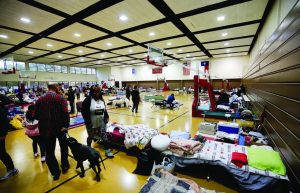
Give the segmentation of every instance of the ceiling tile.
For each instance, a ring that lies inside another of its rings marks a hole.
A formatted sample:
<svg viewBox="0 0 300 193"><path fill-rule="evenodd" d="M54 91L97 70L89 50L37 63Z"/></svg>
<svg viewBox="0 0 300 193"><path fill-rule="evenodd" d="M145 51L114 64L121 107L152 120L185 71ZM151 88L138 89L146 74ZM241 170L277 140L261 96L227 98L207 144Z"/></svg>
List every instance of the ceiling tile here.
<svg viewBox="0 0 300 193"><path fill-rule="evenodd" d="M145 52L140 54L130 55L133 57L141 59L140 58L146 59L147 55L148 55L147 52Z"/></svg>
<svg viewBox="0 0 300 193"><path fill-rule="evenodd" d="M225 1L223 0L187 0L189 1L181 0L165 0L165 1L168 5L176 14L179 13L189 11L198 8L203 7L220 2Z"/></svg>
<svg viewBox="0 0 300 193"><path fill-rule="evenodd" d="M62 60L70 58L73 58L75 56L66 54L58 53L54 53L56 54L53 54L46 57L55 59L59 60Z"/></svg>
<svg viewBox="0 0 300 193"><path fill-rule="evenodd" d="M97 50L92 49L80 46L81 47L78 47L64 51L63 52L63 53L67 53L77 55L80 55L78 56L88 54L95 52L97 52Z"/></svg>
<svg viewBox="0 0 300 193"><path fill-rule="evenodd" d="M194 43L186 37L182 37L180 38L176 38L162 41L153 43L154 46L158 48L166 49L170 48L184 45L189 45Z"/></svg>
<svg viewBox="0 0 300 193"><path fill-rule="evenodd" d="M170 22L169 22L167 23L166 23L150 27L139 30L125 34L124 35L124 36L139 42L147 42L153 40L167 37L181 34L183 33ZM155 33L155 35L153 36L148 35L151 33Z"/></svg>
<svg viewBox="0 0 300 193"><path fill-rule="evenodd" d="M5 35L9 37L5 39L6 38L0 38L0 42L6 43L15 44L15 45L20 43L33 36L22 33L16 32L14 31L1 28L0 29L0 33L1 35Z"/></svg>
<svg viewBox="0 0 300 193"><path fill-rule="evenodd" d="M242 38L244 39L239 39L235 40L225 41L214 43L204 44L204 46L206 49L223 48L234 46L247 45L251 45L253 38ZM229 43L229 45L227 46L224 45L224 43Z"/></svg>
<svg viewBox="0 0 300 193"><path fill-rule="evenodd" d="M1 44L0 42L0 52L3 52L13 47L12 45Z"/></svg>
<svg viewBox="0 0 300 193"><path fill-rule="evenodd" d="M187 27L193 32L206 29L218 27L222 26L227 25L243 22L254 20L261 19L266 6L268 0L254 0L252 1L251 1L232 6L220 9L213 11L207 12L182 19L182 20ZM217 21L217 16L224 16L226 20L222 21Z"/></svg>
<svg viewBox="0 0 300 193"><path fill-rule="evenodd" d="M70 46L71 44L64 43L59 41L52 40L45 38L43 38L29 45L28 47L38 48L52 51L58 50L66 47Z"/></svg>
<svg viewBox="0 0 300 193"><path fill-rule="evenodd" d="M106 52L102 52L104 53L100 53L91 55L88 56L90 57L98 59L104 59L116 56L119 56L116 54Z"/></svg>
<svg viewBox="0 0 300 193"><path fill-rule="evenodd" d="M254 25L250 25L233 28L222 30L215 31L206 33L202 33L197 35L196 36L201 43L205 42L223 39L233 38L235 37L251 35L255 35L256 32L259 25L260 24L252 24ZM225 34L227 33L226 37L222 35L226 35Z"/></svg>
<svg viewBox="0 0 300 193"><path fill-rule="evenodd" d="M57 61L52 64L61 65L70 65L74 63L74 62L67 60L63 61Z"/></svg>
<svg viewBox="0 0 300 193"><path fill-rule="evenodd" d="M8 57L13 57L15 61L26 61L30 59L31 58L33 57L31 56L20 54L16 54L14 53L7 56Z"/></svg>
<svg viewBox="0 0 300 193"><path fill-rule="evenodd" d="M39 2L56 9L66 13L72 15L80 11L97 2L99 1L97 0L90 0L86 1L70 0L65 1L59 0L36 0Z"/></svg>
<svg viewBox="0 0 300 193"><path fill-rule="evenodd" d="M137 53L143 52L147 52L147 48L146 48L139 46L131 46L133 47L124 48L126 49L115 50L112 52L119 54L125 55Z"/></svg>
<svg viewBox="0 0 300 193"><path fill-rule="evenodd" d="M47 29L52 26L58 22L62 21L64 18L58 16L31 6L27 5L27 4L16 1L10 1L12 0L8 1L0 1L0 7L2 8L0 14L0 21L1 25L23 30L35 33L38 33ZM23 17L31 20L31 22L29 23L25 23L19 20ZM45 23L45 18L47 18L47 20Z"/></svg>
<svg viewBox="0 0 300 193"><path fill-rule="evenodd" d="M27 48L22 48L18 50L13 53L14 54L19 54L31 56L31 58L45 54L49 53L50 52L39 50ZM29 52L34 52L32 53Z"/></svg>
<svg viewBox="0 0 300 193"><path fill-rule="evenodd" d="M50 64L55 61L56 61L56 60L52 58L48 58L44 57L43 58L39 58L32 61L31 62L35 63Z"/></svg>
<svg viewBox="0 0 300 193"><path fill-rule="evenodd" d="M243 46L245 47L230 48L224 49L212 50L208 51L213 55L214 54L226 53L237 52L245 51L248 52L248 51L250 47L251 46Z"/></svg>
<svg viewBox="0 0 300 193"><path fill-rule="evenodd" d="M248 52L244 52L240 53L226 54L218 55L214 55L214 57L219 58L224 57L228 57L241 56L248 55Z"/></svg>
<svg viewBox="0 0 300 193"><path fill-rule="evenodd" d="M109 61L120 62L130 60L132 60L132 58L127 57L123 56L120 56L120 57L109 59L108 58Z"/></svg>
<svg viewBox="0 0 300 193"><path fill-rule="evenodd" d="M72 59L69 61L76 62L85 63L91 61L96 59L94 59L83 57L79 57L77 58Z"/></svg>
<svg viewBox="0 0 300 193"><path fill-rule="evenodd" d="M104 40L98 41L87 45L93 47L100 49L107 50L120 47L130 45L131 43L116 37L112 37L114 38L109 38Z"/></svg>
<svg viewBox="0 0 300 193"><path fill-rule="evenodd" d="M187 47L178 48L172 49L168 49L166 50L167 54L169 51L169 53L178 54L188 52L197 51L201 50L196 46L189 46Z"/></svg>
<svg viewBox="0 0 300 193"><path fill-rule="evenodd" d="M78 23L75 23L54 33L49 36L55 38L59 39L64 40L75 43L79 43L106 35L105 33L100 31L86 26ZM76 33L80 35L80 37L76 37L74 34Z"/></svg>
<svg viewBox="0 0 300 193"><path fill-rule="evenodd" d="M126 0L108 8L89 17L85 19L87 21L97 25L114 32L118 31L149 22L160 19L164 17L160 12L147 1L143 0L138 1L136 0ZM122 15L126 15L128 19L126 21L122 21L118 18Z"/></svg>

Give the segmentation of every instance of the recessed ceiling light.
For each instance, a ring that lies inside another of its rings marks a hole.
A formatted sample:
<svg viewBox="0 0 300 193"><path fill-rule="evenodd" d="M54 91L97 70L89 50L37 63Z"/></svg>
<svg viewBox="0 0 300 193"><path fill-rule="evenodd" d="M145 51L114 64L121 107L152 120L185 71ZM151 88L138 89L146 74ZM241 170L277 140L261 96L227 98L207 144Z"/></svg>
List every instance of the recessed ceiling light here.
<svg viewBox="0 0 300 193"><path fill-rule="evenodd" d="M223 21L225 18L225 16L218 16L217 19L217 21Z"/></svg>
<svg viewBox="0 0 300 193"><path fill-rule="evenodd" d="M230 44L227 42L223 44L225 45L223 46L228 46Z"/></svg>
<svg viewBox="0 0 300 193"><path fill-rule="evenodd" d="M96 62L99 64L102 62L100 61Z"/></svg>
<svg viewBox="0 0 300 193"><path fill-rule="evenodd" d="M230 52L230 49L227 49L226 52Z"/></svg>
<svg viewBox="0 0 300 193"><path fill-rule="evenodd" d="M144 53L144 57L147 57L149 55L145 54Z"/></svg>
<svg viewBox="0 0 300 193"><path fill-rule="evenodd" d="M150 36L155 36L155 33L154 32L150 32L149 35Z"/></svg>
<svg viewBox="0 0 300 193"><path fill-rule="evenodd" d="M121 59L123 58L118 58L119 61L123 60Z"/></svg>
<svg viewBox="0 0 300 193"><path fill-rule="evenodd" d="M165 44L168 46L173 45L171 44L173 43L169 42Z"/></svg>
<svg viewBox="0 0 300 193"><path fill-rule="evenodd" d="M182 52L182 49L178 49L178 52Z"/></svg>
<svg viewBox="0 0 300 193"><path fill-rule="evenodd" d="M1 34L0 33L0 38L7 39L9 37L7 35Z"/></svg>
<svg viewBox="0 0 300 193"><path fill-rule="evenodd" d="M78 53L83 53L83 51L82 50L78 50Z"/></svg>
<svg viewBox="0 0 300 193"><path fill-rule="evenodd" d="M226 33L222 33L222 36L227 36L229 34L225 32Z"/></svg>
<svg viewBox="0 0 300 193"><path fill-rule="evenodd" d="M24 22L25 23L30 23L32 21L30 19L23 17L19 19L21 20L20 21Z"/></svg>
<svg viewBox="0 0 300 193"><path fill-rule="evenodd" d="M227 56L232 56L232 54L228 54Z"/></svg>
<svg viewBox="0 0 300 193"><path fill-rule="evenodd" d="M121 21L127 21L128 19L129 18L125 15L120 15L119 18Z"/></svg>
<svg viewBox="0 0 300 193"><path fill-rule="evenodd" d="M29 54L33 54L35 52L31 51L28 51Z"/></svg>
<svg viewBox="0 0 300 193"><path fill-rule="evenodd" d="M190 54L185 55L188 57L190 57Z"/></svg>
<svg viewBox="0 0 300 193"><path fill-rule="evenodd" d="M81 35L78 33L74 33L75 38L76 37L80 37Z"/></svg>
<svg viewBox="0 0 300 193"><path fill-rule="evenodd" d="M84 58L81 58L80 61L84 61Z"/></svg>
<svg viewBox="0 0 300 193"><path fill-rule="evenodd" d="M58 55L58 58L62 58L62 56L60 55Z"/></svg>
<svg viewBox="0 0 300 193"><path fill-rule="evenodd" d="M112 43L108 42L105 44L108 46L112 46Z"/></svg>
<svg viewBox="0 0 300 193"><path fill-rule="evenodd" d="M47 47L53 47L53 45L51 44L46 44Z"/></svg>
<svg viewBox="0 0 300 193"><path fill-rule="evenodd" d="M105 57L105 55L103 54L101 54L101 57Z"/></svg>
<svg viewBox="0 0 300 193"><path fill-rule="evenodd" d="M127 50L131 53L134 51L131 49Z"/></svg>

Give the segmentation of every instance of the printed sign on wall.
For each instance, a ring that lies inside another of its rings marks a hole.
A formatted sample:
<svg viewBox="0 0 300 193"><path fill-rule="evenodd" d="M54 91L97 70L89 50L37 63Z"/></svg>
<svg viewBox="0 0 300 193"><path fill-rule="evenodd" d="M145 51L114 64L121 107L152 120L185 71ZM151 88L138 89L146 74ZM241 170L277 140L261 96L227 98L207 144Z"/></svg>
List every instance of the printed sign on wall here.
<svg viewBox="0 0 300 193"><path fill-rule="evenodd" d="M132 68L132 73L134 76L135 72L135 68Z"/></svg>
<svg viewBox="0 0 300 193"><path fill-rule="evenodd" d="M152 68L152 74L162 74L162 68Z"/></svg>
<svg viewBox="0 0 300 193"><path fill-rule="evenodd" d="M191 61L186 61L182 64L187 67L183 67L183 75L190 75L190 73Z"/></svg>

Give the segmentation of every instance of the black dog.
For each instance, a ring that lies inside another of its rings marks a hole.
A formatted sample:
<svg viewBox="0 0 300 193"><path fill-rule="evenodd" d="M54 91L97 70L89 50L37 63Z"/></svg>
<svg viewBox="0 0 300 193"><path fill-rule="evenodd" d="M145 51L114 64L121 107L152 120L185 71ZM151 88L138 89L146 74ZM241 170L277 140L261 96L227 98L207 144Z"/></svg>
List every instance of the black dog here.
<svg viewBox="0 0 300 193"><path fill-rule="evenodd" d="M101 171L99 159L100 158L104 168L105 170L105 167L101 156L99 152L92 148L88 146L78 143L78 142L75 138L69 137L66 140L68 145L70 148L75 160L77 161L77 165L76 168L77 170L80 166L81 172L81 173L80 177L84 177L85 171L83 165L83 161L88 160L89 160L90 164L90 166L94 171L96 174L96 180L99 181L100 181L100 173ZM97 170L96 168L97 166Z"/></svg>

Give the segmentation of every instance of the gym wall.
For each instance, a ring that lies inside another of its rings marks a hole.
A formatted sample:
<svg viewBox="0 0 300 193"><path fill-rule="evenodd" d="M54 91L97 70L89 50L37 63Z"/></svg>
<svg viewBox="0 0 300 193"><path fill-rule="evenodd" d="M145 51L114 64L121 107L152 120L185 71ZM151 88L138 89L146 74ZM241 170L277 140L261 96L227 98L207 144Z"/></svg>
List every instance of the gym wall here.
<svg viewBox="0 0 300 193"><path fill-rule="evenodd" d="M246 87L247 94L252 101L255 110L261 112L265 111L265 116L264 127L274 145L281 153L287 167L289 176L294 188L299 192L300 180L300 131L299 127L300 123L300 37L300 2L298 2L281 22L276 29L260 48L251 53L251 62L249 67L244 76L243 82ZM260 36L265 37L270 28L276 23L277 19L282 17L283 6L277 1L273 8L263 29Z"/></svg>

